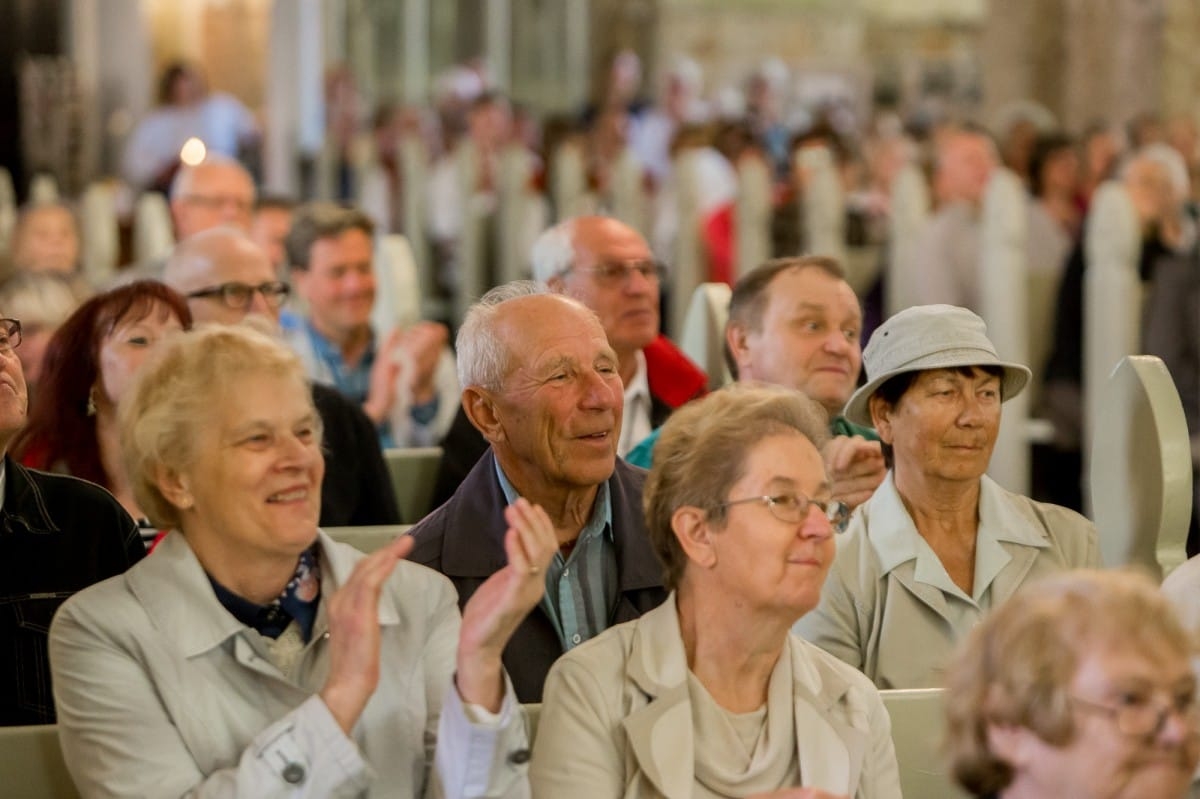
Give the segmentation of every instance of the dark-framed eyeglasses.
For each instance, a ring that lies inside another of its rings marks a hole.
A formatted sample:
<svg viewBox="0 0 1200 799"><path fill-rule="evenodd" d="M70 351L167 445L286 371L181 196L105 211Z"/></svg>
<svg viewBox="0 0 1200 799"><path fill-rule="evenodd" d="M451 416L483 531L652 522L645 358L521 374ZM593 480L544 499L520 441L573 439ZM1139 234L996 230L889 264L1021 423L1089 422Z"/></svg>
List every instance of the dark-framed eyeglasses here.
<svg viewBox="0 0 1200 799"><path fill-rule="evenodd" d="M821 509L822 513L830 523L835 533L842 533L847 525L851 512L848 506L837 500L815 500L797 492L790 492L770 496L764 495L731 500L713 506L714 509L725 508L740 504L755 503L765 504L773 515L781 521L788 523L800 523L807 517L810 507L814 505Z"/></svg>
<svg viewBox="0 0 1200 799"><path fill-rule="evenodd" d="M1193 736L1200 734L1200 709L1194 696L1189 693L1165 701L1161 700L1140 699L1112 705L1097 702L1071 694L1070 700L1080 709L1107 716L1113 720L1119 732L1130 737L1153 738L1161 732L1169 715L1175 714L1186 723Z"/></svg>
<svg viewBox="0 0 1200 799"><path fill-rule="evenodd" d="M601 263L597 265L588 267L572 267L570 271L581 271L593 275L596 281L603 286L612 288L626 286L634 273L640 274L645 280L655 283L661 283L666 277L667 269L662 263L652 260L636 261L617 261Z"/></svg>
<svg viewBox="0 0 1200 799"><path fill-rule="evenodd" d="M239 282L230 282L194 291L186 295L188 299L219 299L229 308L235 310L248 310L252 303L254 294L259 292L270 307L278 308L285 302L290 293L290 286L284 281L273 281L255 285L251 285Z"/></svg>
<svg viewBox="0 0 1200 799"><path fill-rule="evenodd" d="M0 318L0 353L5 354L9 354L19 347L22 340L22 325L20 321L12 318Z"/></svg>

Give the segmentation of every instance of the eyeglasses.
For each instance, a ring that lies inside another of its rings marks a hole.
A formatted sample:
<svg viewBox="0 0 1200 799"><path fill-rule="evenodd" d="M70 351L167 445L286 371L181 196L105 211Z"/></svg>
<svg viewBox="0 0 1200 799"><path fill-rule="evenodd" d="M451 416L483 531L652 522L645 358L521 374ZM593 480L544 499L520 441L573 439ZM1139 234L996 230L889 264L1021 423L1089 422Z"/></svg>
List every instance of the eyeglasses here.
<svg viewBox="0 0 1200 799"><path fill-rule="evenodd" d="M187 298L219 298L229 308L235 310L248 310L252 304L254 294L259 292L270 307L277 308L282 305L290 294L290 285L281 281L271 281L254 286L239 282L230 282L198 290L187 294Z"/></svg>
<svg viewBox="0 0 1200 799"><path fill-rule="evenodd" d="M609 262L590 267L571 267L573 271L587 272L593 275L598 283L605 287L614 288L627 285L632 276L636 272L649 282L658 283L665 279L667 270L663 264L650 260L645 261Z"/></svg>
<svg viewBox="0 0 1200 799"><path fill-rule="evenodd" d="M21 322L15 319L7 318L0 318L0 354L9 354L19 347L22 340L22 326Z"/></svg>
<svg viewBox="0 0 1200 799"><path fill-rule="evenodd" d="M842 533L846 527L851 512L848 506L838 500L815 500L799 493L785 493L772 496L757 496L727 501L713 506L714 509L725 508L740 504L751 503L762 503L767 505L771 513L781 521L789 523L800 523L807 517L810 507L814 505L820 508L836 533Z"/></svg>
<svg viewBox="0 0 1200 799"><path fill-rule="evenodd" d="M1200 709L1191 693L1167 700L1131 699L1115 706L1095 702L1076 696L1071 696L1071 700L1082 709L1108 716L1114 720L1117 728L1121 733L1133 737L1153 738L1161 732L1169 715L1174 714L1181 718L1195 736L1200 722Z"/></svg>
<svg viewBox="0 0 1200 799"><path fill-rule="evenodd" d="M218 209L224 206L231 206L240 213L250 213L253 203L245 199L228 195L216 195L186 194L183 199L196 205L209 209Z"/></svg>

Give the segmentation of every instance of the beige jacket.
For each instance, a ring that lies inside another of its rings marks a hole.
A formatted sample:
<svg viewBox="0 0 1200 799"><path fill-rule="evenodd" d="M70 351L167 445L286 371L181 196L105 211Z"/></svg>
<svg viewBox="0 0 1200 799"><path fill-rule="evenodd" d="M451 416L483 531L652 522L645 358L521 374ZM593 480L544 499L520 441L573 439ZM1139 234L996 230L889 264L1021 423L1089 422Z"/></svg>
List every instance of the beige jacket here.
<svg viewBox="0 0 1200 799"><path fill-rule="evenodd" d="M149 557L125 573L80 592L62 606L50 629L50 654L62 749L73 778L83 797L416 797L449 796L528 797L523 763L527 758L525 729L510 686L498 724L471 725L451 683L460 621L454 590L444 576L402 560L381 595L382 669L378 686L350 737L345 736L317 694L330 668L324 603L320 603L312 637L290 675L283 675L267 657L266 638L242 624L220 605L204 572L181 533L172 532ZM328 595L345 582L361 553L320 534L322 593Z"/></svg>
<svg viewBox="0 0 1200 799"><path fill-rule="evenodd" d="M662 605L634 621L619 625L562 656L548 675L530 776L535 799L691 799L694 785L694 746L685 654L673 595ZM795 725L802 785L862 799L899 799L899 774L890 733L890 722L877 691L862 675L801 640L790 636L783 655L792 658Z"/></svg>
<svg viewBox="0 0 1200 799"><path fill-rule="evenodd" d="M941 561L917 531L889 473L871 498L857 509L845 534L838 537L837 556L824 584L820 606L798 621L793 631L866 674L881 689L938 687L955 647L988 610L1004 601L1024 584L1067 569L1099 566L1098 542L1094 525L1076 512L1010 493L984 475L980 492L974 590L970 597L952 582Z"/></svg>

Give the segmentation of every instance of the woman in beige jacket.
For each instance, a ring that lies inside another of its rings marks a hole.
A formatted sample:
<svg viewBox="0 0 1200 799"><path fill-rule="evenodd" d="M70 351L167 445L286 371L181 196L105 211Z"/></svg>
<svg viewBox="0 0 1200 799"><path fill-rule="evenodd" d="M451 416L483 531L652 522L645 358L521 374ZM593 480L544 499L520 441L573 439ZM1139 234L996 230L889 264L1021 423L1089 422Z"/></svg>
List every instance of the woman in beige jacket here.
<svg viewBox="0 0 1200 799"><path fill-rule="evenodd" d="M727 797L769 799L893 798L901 796L889 720L876 689L859 673L788 633L794 621L814 606L834 554L833 534L845 520L846 508L832 499L819 448L829 435L824 410L803 395L784 389L738 384L676 411L663 429L644 495L648 531L673 593L663 605L635 621L620 625L564 655L549 673L530 777L536 799L710 799Z"/></svg>

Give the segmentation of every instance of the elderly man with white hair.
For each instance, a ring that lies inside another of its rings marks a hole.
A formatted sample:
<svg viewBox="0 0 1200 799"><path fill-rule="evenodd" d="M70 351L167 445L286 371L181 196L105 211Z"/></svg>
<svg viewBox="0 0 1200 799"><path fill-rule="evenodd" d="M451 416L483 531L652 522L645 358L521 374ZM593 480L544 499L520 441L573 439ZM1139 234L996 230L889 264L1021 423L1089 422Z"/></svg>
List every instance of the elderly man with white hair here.
<svg viewBox="0 0 1200 799"><path fill-rule="evenodd" d="M618 371L623 387L624 422L616 449L621 458L662 423L676 407L706 392L707 376L659 331L659 294L664 267L655 261L649 245L638 232L615 219L595 215L569 219L544 232L531 248L534 278L552 291L573 297L595 312L618 359ZM434 492L435 505L447 500L488 447L461 409L442 443L444 454Z"/></svg>

